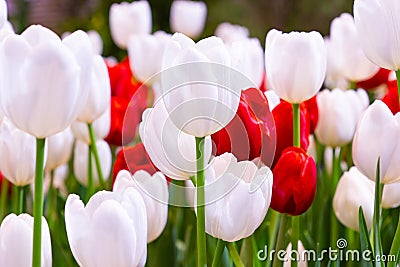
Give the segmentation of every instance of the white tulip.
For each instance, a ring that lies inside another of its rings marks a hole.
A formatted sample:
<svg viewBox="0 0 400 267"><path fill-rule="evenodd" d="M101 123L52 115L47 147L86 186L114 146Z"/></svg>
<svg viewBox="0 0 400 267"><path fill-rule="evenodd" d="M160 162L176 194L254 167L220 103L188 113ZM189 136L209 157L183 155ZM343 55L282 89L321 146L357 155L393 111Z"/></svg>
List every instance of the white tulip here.
<svg viewBox="0 0 400 267"><path fill-rule="evenodd" d="M122 49L126 49L128 40L131 35L142 34L149 34L152 29L152 15L150 6L148 2L143 0L141 1L135 1L131 3L125 2L119 3L115 3L111 5L109 15L109 19L111 35L114 43Z"/></svg>
<svg viewBox="0 0 400 267"><path fill-rule="evenodd" d="M147 152L155 166L168 177L179 180L185 180L196 174L197 169L196 164L196 147L195 137L189 135L180 131L172 122L164 105L162 100L156 102L153 108L146 109L142 116L142 121L139 126L139 134ZM207 164L210 158L212 150L211 138L208 137L205 142L204 149L204 153L205 164Z"/></svg>
<svg viewBox="0 0 400 267"><path fill-rule="evenodd" d="M161 78L162 99L174 124L185 133L199 137L210 135L218 131L227 125L235 115L239 104L241 89L245 89L252 86L251 81L246 77L238 72L234 72L230 67L230 56L224 44L221 39L214 36L204 39L196 43L185 35L176 32L171 38L164 51Z"/></svg>
<svg viewBox="0 0 400 267"><path fill-rule="evenodd" d="M2 221L0 228L0 266L25 267L31 266L32 262L33 227L33 217L27 214L22 214L18 215L10 214ZM41 259L42 257L41 267L52 267L52 259L51 242L49 228L46 219L42 216L42 226Z"/></svg>
<svg viewBox="0 0 400 267"><path fill-rule="evenodd" d="M46 163L45 169L49 171L55 169L55 168L68 162L70 158L72 153L72 149L74 141L74 136L69 126L63 131L49 137L47 141L48 143L48 155Z"/></svg>
<svg viewBox="0 0 400 267"><path fill-rule="evenodd" d="M101 191L92 196L85 207L79 196L72 194L68 196L65 207L65 221L68 240L74 257L80 266L89 267L97 267L120 266L118 267L144 266L146 261L147 249L146 236L147 232L146 209L142 198L139 192L132 187L125 188L124 186L121 190L107 191Z"/></svg>
<svg viewBox="0 0 400 267"><path fill-rule="evenodd" d="M90 79L89 94L85 105L78 117L77 120L87 123L91 123L103 114L110 105L111 92L109 76L106 64L102 57L99 55L95 55L92 60L93 60L93 69L88 79Z"/></svg>
<svg viewBox="0 0 400 267"><path fill-rule="evenodd" d="M360 81L370 79L379 69L379 67L373 63L366 57L362 48L360 40L357 34L354 19L349 13L343 13L332 21L330 29L330 42L334 50L334 55L333 59L335 60L339 70L342 74L345 77L350 81Z"/></svg>
<svg viewBox="0 0 400 267"><path fill-rule="evenodd" d="M231 56L231 64L233 68L234 68L249 78L253 83L253 87L259 87L262 83L264 72L264 52L259 40L256 38L248 38L235 41L227 45L227 49Z"/></svg>
<svg viewBox="0 0 400 267"><path fill-rule="evenodd" d="M5 117L0 126L0 153L1 157L0 164L0 169L4 177L17 186L24 186L29 184L33 181L35 174L36 150L36 141L34 137L18 129Z"/></svg>
<svg viewBox="0 0 400 267"><path fill-rule="evenodd" d="M139 81L143 83L152 84L155 77L152 77L157 74L161 71L162 57L165 47L170 37L167 34L159 32L161 33L150 35L134 35L129 38L128 43L128 50L129 60L132 71L134 75Z"/></svg>
<svg viewBox="0 0 400 267"><path fill-rule="evenodd" d="M366 176L375 182L376 176L376 170L379 157L380 159L380 179L381 183L389 183L394 182L400 179L400 114L393 116L386 104L377 99L373 104L369 106L360 119L357 127L353 141L353 148L352 153L355 166Z"/></svg>
<svg viewBox="0 0 400 267"><path fill-rule="evenodd" d="M101 55L103 51L103 41L100 35L97 31L93 30L90 30L86 32L91 42L94 54Z"/></svg>
<svg viewBox="0 0 400 267"><path fill-rule="evenodd" d="M98 118L92 123L94 133L96 138L99 139L104 139L108 134L110 130L111 122L111 114L110 103L109 105L105 112ZM87 123L82 122L78 121L74 121L71 126L72 131L75 137L80 140L88 144L92 143L91 142Z"/></svg>
<svg viewBox="0 0 400 267"><path fill-rule="evenodd" d="M337 63L338 63L336 59L336 50L337 50L334 45L328 37L325 37L324 40L327 51L327 62L326 75L325 79L324 84L327 88L335 88L348 89L350 84L348 80L344 77Z"/></svg>
<svg viewBox="0 0 400 267"><path fill-rule="evenodd" d="M220 24L216 28L215 32L215 36L219 37L227 44L244 39L248 39L249 35L249 31L246 27L239 25L232 24L228 22L224 22Z"/></svg>
<svg viewBox="0 0 400 267"><path fill-rule="evenodd" d="M297 32L283 33L274 29L269 31L266 37L265 50L265 63L268 79L272 89L283 99L291 103L300 103L313 97L319 90L324 80L326 71L327 59L326 48L321 34L317 32Z"/></svg>
<svg viewBox="0 0 400 267"><path fill-rule="evenodd" d="M86 85L87 75L91 70L90 58L92 54L89 38L84 32L78 31L65 38L62 42L56 34L48 29L38 25L28 27L21 35L9 35L0 45L0 60L4 63L0 65L0 93L1 105L6 116L19 128L39 138L44 138L61 131L68 127L76 118L85 104L88 93Z"/></svg>
<svg viewBox="0 0 400 267"><path fill-rule="evenodd" d="M357 123L363 112L368 106L368 96L365 90L360 89L356 91L351 90L345 91L337 88L331 91L326 89L317 94L317 101L319 109L318 112L319 114L318 123L315 130L315 133L318 139L322 144L333 147L337 147L342 146L350 142L353 138L356 129Z"/></svg>
<svg viewBox="0 0 400 267"><path fill-rule="evenodd" d="M396 0L354 0L354 16L357 33L360 39L364 52L369 59L376 64L381 67L392 70L398 70L400 66L400 2Z"/></svg>
<svg viewBox="0 0 400 267"><path fill-rule="evenodd" d="M169 195L167 182L165 177L160 171L152 175L143 170L138 171L132 176L127 170L121 170L117 176L114 185L114 190L119 190L122 188L134 187L140 193L146 207L148 232L147 230L147 242L150 243L159 237L164 229L167 222L168 214L168 201Z"/></svg>
<svg viewBox="0 0 400 267"><path fill-rule="evenodd" d="M74 173L78 181L83 185L87 186L88 178L88 153L89 145L79 140L76 140L74 151L74 159L73 163ZM96 143L101 165L101 167L104 179L107 180L109 176L111 169L112 159L111 150L107 142L103 140L97 140ZM94 155L92 155L92 165L93 177L94 185L98 185L99 181L98 171L96 167Z"/></svg>
<svg viewBox="0 0 400 267"><path fill-rule="evenodd" d="M260 226L266 215L271 201L273 180L272 171L267 167L258 168L252 161L247 161L237 162L236 158L229 152L215 158L210 168L205 172L205 210L206 232L212 236L230 242L234 242L252 235L256 229Z"/></svg>
<svg viewBox="0 0 400 267"><path fill-rule="evenodd" d="M333 208L336 216L341 223L354 230L359 230L359 220L358 216L359 212L359 207L361 206L363 210L366 223L368 228L371 228L374 209L374 190L375 184L362 174L356 167L352 167L348 172L345 172L339 180L333 200Z"/></svg>
<svg viewBox="0 0 400 267"><path fill-rule="evenodd" d="M180 32L192 38L196 38L200 36L204 28L205 23L207 14L207 5L203 2L198 1L178 0L174 0L171 6L170 15L170 25L173 32Z"/></svg>

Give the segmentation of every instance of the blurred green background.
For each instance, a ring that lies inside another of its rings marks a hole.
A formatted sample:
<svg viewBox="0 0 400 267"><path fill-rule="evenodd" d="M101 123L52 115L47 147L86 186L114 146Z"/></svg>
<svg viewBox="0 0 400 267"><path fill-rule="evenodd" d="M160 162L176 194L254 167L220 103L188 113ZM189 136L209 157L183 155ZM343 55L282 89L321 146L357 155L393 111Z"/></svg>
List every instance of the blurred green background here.
<svg viewBox="0 0 400 267"><path fill-rule="evenodd" d="M212 35L217 25L225 21L246 26L250 29L250 35L258 37L263 44L268 29L275 28L285 31L305 31L316 30L327 36L329 32L329 26L332 19L343 12L352 13L353 0L223 0L205 0L208 7L208 16L203 36ZM7 0L9 8L9 16L17 32L21 32L28 25L36 23L49 27L60 34L66 31L73 31L77 29L89 30L93 29L99 32L103 39L105 56L114 55L120 58L125 54L112 43L108 25L108 10L112 3L122 1L104 0ZM153 31L160 30L169 31L169 13L172 0L149 0L153 14Z"/></svg>

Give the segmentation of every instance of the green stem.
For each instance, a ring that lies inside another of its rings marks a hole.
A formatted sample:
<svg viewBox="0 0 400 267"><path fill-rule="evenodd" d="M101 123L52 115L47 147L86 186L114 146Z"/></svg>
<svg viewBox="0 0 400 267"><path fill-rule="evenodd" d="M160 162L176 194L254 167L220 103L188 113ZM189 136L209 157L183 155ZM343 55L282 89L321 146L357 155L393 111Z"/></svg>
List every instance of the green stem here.
<svg viewBox="0 0 400 267"><path fill-rule="evenodd" d="M293 146L298 147L300 147L300 131L301 127L300 122L300 104L292 104L293 112ZM292 249L293 251L297 251L298 249L299 232L300 226L300 218L297 216L293 216L292 219L292 237L291 235ZM297 259L291 262L293 267L297 267Z"/></svg>
<svg viewBox="0 0 400 267"><path fill-rule="evenodd" d="M275 247L275 251L285 250L285 241L286 225L288 221L288 215L285 215L285 214L281 216L280 227L279 229L277 242ZM274 256L273 267L277 267L281 266L281 264L278 258L278 253L274 253Z"/></svg>
<svg viewBox="0 0 400 267"><path fill-rule="evenodd" d="M300 147L300 104L292 104L293 112L293 146L298 147Z"/></svg>
<svg viewBox="0 0 400 267"><path fill-rule="evenodd" d="M397 70L398 71L395 71L396 75L398 90L399 102L400 104L400 70Z"/></svg>
<svg viewBox="0 0 400 267"><path fill-rule="evenodd" d="M235 243L228 242L227 245L228 251L235 266L238 267L244 267L244 265L238 253L236 248Z"/></svg>
<svg viewBox="0 0 400 267"><path fill-rule="evenodd" d="M340 155L339 158L336 155L336 150L341 148L333 148L332 151L332 166L331 187L331 203L333 203L333 197L335 192L339 177L340 159ZM338 237L339 231L339 225L333 209L331 205L330 222L330 245L332 246L335 244Z"/></svg>
<svg viewBox="0 0 400 267"><path fill-rule="evenodd" d="M9 185L9 181L5 178L3 178L2 183L1 193L0 200L0 221L2 221L4 217L4 216L7 212L6 211L7 201L9 194L8 195Z"/></svg>
<svg viewBox="0 0 400 267"><path fill-rule="evenodd" d="M91 196L93 195L94 191L93 173L92 162L92 150L93 142L88 148L88 183L86 195L86 201L88 202Z"/></svg>
<svg viewBox="0 0 400 267"><path fill-rule="evenodd" d="M47 197L47 218L50 229L52 229L53 223L53 214L56 200L55 195L54 184L53 186L54 180L54 170L50 171L50 183L48 192Z"/></svg>
<svg viewBox="0 0 400 267"><path fill-rule="evenodd" d="M88 127L91 143L92 148L95 159L96 166L100 184L103 189L105 189L105 185L104 178L101 167L100 159L98 153L97 147L96 144L96 140L94 132L92 123L88 123Z"/></svg>
<svg viewBox="0 0 400 267"><path fill-rule="evenodd" d="M350 81L349 84L349 89L356 89L356 82L354 81Z"/></svg>
<svg viewBox="0 0 400 267"><path fill-rule="evenodd" d="M215 251L213 260L212 265L212 267L219 267L221 263L222 256L225 246L226 242L220 239L218 239L217 244L216 250Z"/></svg>
<svg viewBox="0 0 400 267"><path fill-rule="evenodd" d="M16 214L21 214L23 212L24 202L24 186L18 186L16 187L17 193L17 199L16 210Z"/></svg>
<svg viewBox="0 0 400 267"><path fill-rule="evenodd" d="M44 167L44 160L45 138L36 138L36 158L35 181L34 199L33 208L34 221L33 232L33 246L32 267L41 267L41 235L42 225L43 203L43 189Z"/></svg>
<svg viewBox="0 0 400 267"><path fill-rule="evenodd" d="M373 225L373 234L374 252L375 258L379 257L380 258L383 253L382 244L381 245L380 226L380 222L381 206L382 196L383 186L380 182L380 158L378 158L378 161L376 171L375 192L374 210ZM383 262L381 262L377 261L375 266L384 266Z"/></svg>
<svg viewBox="0 0 400 267"><path fill-rule="evenodd" d="M205 221L205 197L204 186L205 182L204 175L204 145L205 137L196 137L196 148L197 170L196 180L197 184L196 186L197 190L197 238L198 260L198 267L207 266L206 249Z"/></svg>

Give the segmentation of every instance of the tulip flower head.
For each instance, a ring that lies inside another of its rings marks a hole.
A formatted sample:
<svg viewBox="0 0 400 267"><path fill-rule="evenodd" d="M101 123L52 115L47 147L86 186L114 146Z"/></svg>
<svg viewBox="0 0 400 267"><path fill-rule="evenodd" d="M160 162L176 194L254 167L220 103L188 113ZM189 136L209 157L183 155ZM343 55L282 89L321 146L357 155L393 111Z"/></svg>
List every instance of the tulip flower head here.
<svg viewBox="0 0 400 267"><path fill-rule="evenodd" d="M18 215L10 214L2 221L0 228L0 266L5 266L22 267L31 266L32 262L32 251L33 229L33 217L27 214L22 214ZM52 267L52 252L50 234L48 225L46 219L42 216L42 238L41 249L42 267Z"/></svg>
<svg viewBox="0 0 400 267"><path fill-rule="evenodd" d="M372 77L379 69L379 67L373 63L365 56L359 36L357 34L354 19L349 13L343 13L332 21L330 29L330 44L333 48L334 55L331 59L335 60L338 69L344 77L350 81L360 81Z"/></svg>
<svg viewBox="0 0 400 267"><path fill-rule="evenodd" d="M333 208L336 216L341 223L354 230L359 230L359 220L358 215L360 206L362 207L367 226L369 228L371 228L374 209L374 183L362 174L356 167L352 167L349 172L345 172L339 180L333 199Z"/></svg>
<svg viewBox="0 0 400 267"><path fill-rule="evenodd" d="M123 170L118 173L113 189L118 191L121 186L126 187L133 187L140 193L146 207L147 221L148 230L147 233L147 242L150 243L159 237L164 229L167 221L168 213L168 201L169 195L166 177L160 172L151 175L145 171L141 170L137 171L133 176L126 170Z"/></svg>
<svg viewBox="0 0 400 267"><path fill-rule="evenodd" d="M62 41L55 33L44 27L37 25L28 27L21 35L9 35L0 46L0 59L3 63L0 67L0 84L1 106L7 117L20 129L38 138L43 138L57 133L68 127L77 117L83 108L88 95L87 78L92 66L91 58L92 54L91 45L86 33L79 31L73 33Z"/></svg>
<svg viewBox="0 0 400 267"><path fill-rule="evenodd" d="M388 107L381 100L376 100L373 104L369 106L362 116L358 123L353 142L353 148L352 153L354 163L358 170L374 182L376 178L376 170L379 157L380 159L380 179L381 183L390 183L399 180L400 176L400 114L393 116Z"/></svg>
<svg viewBox="0 0 400 267"><path fill-rule="evenodd" d="M279 212L294 215L298 215L304 213L311 205L314 199L316 192L316 186L317 176L316 165L312 157L308 156L302 148L294 147L289 147L283 151L281 156L273 169L274 178L271 208Z"/></svg>
<svg viewBox="0 0 400 267"><path fill-rule="evenodd" d="M126 49L128 41L130 36L140 34L149 34L152 29L152 15L150 6L148 2L144 0L139 1L135 1L131 3L125 2L119 3L115 3L111 5L109 13L109 19L111 35L113 40L116 45L122 49Z"/></svg>
<svg viewBox="0 0 400 267"><path fill-rule="evenodd" d="M68 240L73 255L79 266L92 267L121 266L119 267L144 266L146 261L147 247L147 231L146 208L145 204L139 192L135 189L125 185L121 185L114 189L113 192L105 191L98 192L90 198L86 207L76 194L72 194L68 196L65 206L65 222Z"/></svg>
<svg viewBox="0 0 400 267"><path fill-rule="evenodd" d="M331 91L326 89L317 94L317 98L319 109L319 119L315 133L318 139L322 144L333 147L342 146L352 141L356 129L357 123L360 118L362 113L369 106L369 101L367 93L361 89L356 91L352 90L344 91L340 89L335 89Z"/></svg>
<svg viewBox="0 0 400 267"><path fill-rule="evenodd" d="M16 186L24 186L29 184L34 180L35 172L36 145L35 138L14 126L6 117L0 125L0 152L2 159L0 162L0 170L5 177Z"/></svg>
<svg viewBox="0 0 400 267"><path fill-rule="evenodd" d="M219 24L216 29L214 35L215 33L215 36L219 37L227 44L244 39L248 39L249 35L249 29L243 26L239 25L235 25L228 22L224 22L220 24Z"/></svg>
<svg viewBox="0 0 400 267"><path fill-rule="evenodd" d="M139 134L149 156L154 165L167 176L173 179L181 180L185 180L196 174L197 169L196 162L195 137L180 131L171 120L162 100L158 100L153 108L146 109L143 114L142 121L139 127ZM204 145L205 151L204 159L206 165L211 155L211 139L209 136L205 141Z"/></svg>
<svg viewBox="0 0 400 267"><path fill-rule="evenodd" d="M356 29L365 54L370 60L380 67L392 70L398 70L400 66L400 2L395 0L355 0L353 8Z"/></svg>
<svg viewBox="0 0 400 267"><path fill-rule="evenodd" d="M260 225L264 219L270 205L273 180L271 170L266 166L259 168L251 161L245 161L237 162L236 158L229 152L215 158L210 169L206 171L205 204L206 228L206 232L212 236L230 242L234 242L252 235Z"/></svg>
<svg viewBox="0 0 400 267"><path fill-rule="evenodd" d="M297 32L283 33L274 29L269 31L266 37L265 50L265 64L267 72L267 76L272 89L283 99L291 103L300 103L309 99L316 94L322 85L325 77L327 62L327 53L323 38L319 32Z"/></svg>
<svg viewBox="0 0 400 267"><path fill-rule="evenodd" d="M48 155L46 163L46 170L52 170L59 166L64 164L68 162L70 158L72 153L72 149L74 141L74 136L69 126L68 128L61 132L48 138Z"/></svg>
<svg viewBox="0 0 400 267"><path fill-rule="evenodd" d="M241 89L250 88L252 83L247 77L230 68L231 62L229 54L224 44L221 39L214 36L204 39L196 43L185 35L176 32L171 38L164 51L161 78L161 87L163 91L161 98L165 105L171 119L177 128L188 134L198 137L202 137L210 135L225 127L232 119L236 113L239 104Z"/></svg>
<svg viewBox="0 0 400 267"><path fill-rule="evenodd" d="M205 3L200 1L176 0L172 2L170 14L170 22L171 28L173 32L180 32L192 38L196 38L200 36L203 31L206 19L207 13L207 7Z"/></svg>

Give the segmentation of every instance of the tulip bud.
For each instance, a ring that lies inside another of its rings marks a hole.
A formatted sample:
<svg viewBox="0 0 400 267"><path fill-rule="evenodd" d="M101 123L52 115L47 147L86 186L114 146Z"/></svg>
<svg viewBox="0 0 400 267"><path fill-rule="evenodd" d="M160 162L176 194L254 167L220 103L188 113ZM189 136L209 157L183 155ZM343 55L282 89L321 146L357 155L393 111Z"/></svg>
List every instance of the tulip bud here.
<svg viewBox="0 0 400 267"><path fill-rule="evenodd" d="M0 126L0 152L2 160L0 160L0 170L5 177L16 186L24 186L29 184L33 181L35 174L36 150L36 142L34 137L18 129L5 117Z"/></svg>
<svg viewBox="0 0 400 267"><path fill-rule="evenodd" d="M153 108L146 109L142 117L142 121L139 127L139 134L146 150L155 166L167 176L173 179L183 180L187 179L196 174L197 170L196 163L195 137L189 135L181 131L173 124L165 107L163 101L158 101ZM206 165L211 155L211 139L207 138L204 145L205 156L203 157Z"/></svg>
<svg viewBox="0 0 400 267"><path fill-rule="evenodd" d="M92 60L93 64L93 69L89 76L90 83L89 88L89 94L85 105L83 109L77 119L80 121L87 123L91 123L103 114L106 110L110 103L111 92L110 85L109 77L106 65L103 59L100 55L95 55Z"/></svg>
<svg viewBox="0 0 400 267"><path fill-rule="evenodd" d="M10 214L2 221L0 228L0 266L5 266L22 267L31 266L32 262L33 227L33 217L27 214L22 214L18 215ZM42 267L52 267L52 259L51 242L49 228L46 219L42 216L42 226L41 249Z"/></svg>
<svg viewBox="0 0 400 267"><path fill-rule="evenodd" d="M204 39L195 44L191 39L182 34L178 33L173 35L164 50L161 79L162 99L174 124L185 133L198 137L202 137L210 135L218 131L227 125L233 118L237 110L239 104L241 88L242 89L251 87L251 81L246 77L237 72L234 72L230 67L230 57L224 44L221 39L214 36Z"/></svg>
<svg viewBox="0 0 400 267"><path fill-rule="evenodd" d="M48 155L45 169L48 171L55 169L55 168L68 162L70 158L72 153L72 149L74 141L74 135L69 127L63 131L49 137L48 140Z"/></svg>
<svg viewBox="0 0 400 267"><path fill-rule="evenodd" d="M207 7L204 2L196 1L176 0L172 2L170 13L170 22L171 28L173 32L180 32L192 38L196 38L200 36L203 30L206 21L207 11Z"/></svg>
<svg viewBox="0 0 400 267"><path fill-rule="evenodd" d="M130 37L128 41L128 52L130 65L133 73L138 80L143 83L149 84L153 83L155 78L158 78L152 76L158 74L161 70L162 56L167 42L170 37L166 34L161 33L157 34L156 33L153 35L135 35Z"/></svg>
<svg viewBox="0 0 400 267"><path fill-rule="evenodd" d="M227 45L227 49L231 56L231 61L232 67L247 77L253 82L255 87L258 87L262 82L263 77L264 73L264 52L259 40L256 38L249 38L245 39L242 39L231 43Z"/></svg>
<svg viewBox="0 0 400 267"><path fill-rule="evenodd" d="M400 182L396 182L394 183L386 184L383 189L382 198L382 207L385 208L397 208L400 204L400 194L398 194L398 193L400 189Z"/></svg>
<svg viewBox="0 0 400 267"><path fill-rule="evenodd" d="M353 8L355 22L357 33L360 39L364 52L369 59L377 65L384 68L392 70L398 70L400 67L400 55L399 51L400 43L400 21L398 11L400 8L400 1L372 0L355 0Z"/></svg>
<svg viewBox="0 0 400 267"><path fill-rule="evenodd" d="M86 62L87 52L91 57L92 53L87 35L81 31L75 32L61 42L60 38L53 32L48 29L38 25L32 25L20 35L9 35L0 46L0 58L1 62L0 73L2 84L0 88L1 98L1 105L6 115L18 128L39 138L43 138L57 133L68 127L81 111L86 101L88 90L85 85L87 73L91 71L91 63ZM79 46L79 51L73 50Z"/></svg>
<svg viewBox="0 0 400 267"><path fill-rule="evenodd" d="M321 143L328 146L337 147L342 146L350 142L353 138L357 123L363 111L367 108L369 103L368 96L364 90L352 91L354 90L344 91L340 89L335 89L331 91L326 89L317 94L317 98L319 109L319 120L315 132L318 139Z"/></svg>
<svg viewBox="0 0 400 267"><path fill-rule="evenodd" d="M122 187L121 190L107 191L101 191L92 196L85 207L83 203L76 194L72 194L68 196L65 206L65 221L67 236L74 258L80 266L90 267L101 266L119 266L123 267L134 266L144 266L146 261L147 247L146 237L147 231L146 208L142 198L135 188L127 187L129 188Z"/></svg>
<svg viewBox="0 0 400 267"><path fill-rule="evenodd" d="M326 75L325 79L324 84L327 88L340 88L344 90L349 88L350 84L348 80L344 77L336 58L337 48L330 38L326 37L325 36L324 40L327 51L327 64Z"/></svg>
<svg viewBox="0 0 400 267"><path fill-rule="evenodd" d="M265 48L265 64L267 72L267 76L272 89L283 99L291 103L300 103L310 98L316 94L322 85L325 77L327 61L327 57L326 48L321 34L317 32L312 32L308 33L300 32L283 33L274 29L267 33Z"/></svg>
<svg viewBox="0 0 400 267"><path fill-rule="evenodd" d="M367 179L364 175L360 173L356 167L352 167L349 171L343 174L338 183L333 200L333 207L335 214L339 221L347 227L357 231L359 230L359 220L358 215L360 206L362 207L367 226L369 228L371 228L374 209L374 188L375 186L373 182Z"/></svg>
<svg viewBox="0 0 400 267"><path fill-rule="evenodd" d="M357 81L364 80L373 76L379 69L379 67L371 62L365 55L361 45L362 45L356 31L356 27L352 15L344 13L332 21L330 29L330 36L331 44L334 48L335 55L334 58L337 63L338 69L344 77L351 81Z"/></svg>
<svg viewBox="0 0 400 267"><path fill-rule="evenodd" d="M165 177L160 171L152 175L142 170L137 171L132 177L128 171L122 170L118 174L114 184L114 190L119 190L122 188L134 187L140 194L146 207L147 221L148 230L147 233L147 242L150 243L159 237L164 229L167 221L168 213L168 200L169 196L167 182Z"/></svg>
<svg viewBox="0 0 400 267"><path fill-rule="evenodd" d="M206 171L205 179L205 210L206 232L212 236L230 242L234 242L252 235L260 225L264 219L270 205L273 179L271 170L267 167L258 168L252 161L245 161L237 162L236 158L229 152L215 158L211 167L212 169Z"/></svg>
<svg viewBox="0 0 400 267"><path fill-rule="evenodd" d="M88 178L88 150L89 148L87 144L79 140L76 140L74 151L74 159L73 163L74 173L79 183L83 185L87 186ZM101 164L101 167L104 179L107 180L111 169L112 159L111 151L109 145L103 140L97 140L96 143L97 148ZM97 168L93 168L93 180L95 185L98 185L99 181ZM96 166L94 157L92 154L92 166Z"/></svg>
<svg viewBox="0 0 400 267"><path fill-rule="evenodd" d="M148 2L143 0L141 1L136 1L131 3L125 2L112 4L110 8L109 17L110 29L112 38L115 44L122 49L126 49L128 40L131 35L144 34L149 34L152 29L152 15L150 6Z"/></svg>
<svg viewBox="0 0 400 267"><path fill-rule="evenodd" d="M273 170L274 179L271 206L276 211L293 215L299 215L305 212L311 205L315 197L317 176L316 165L312 157L308 156L302 148L292 147L288 147L283 152Z"/></svg>
<svg viewBox="0 0 400 267"><path fill-rule="evenodd" d="M397 181L400 177L400 142L399 138L400 134L400 114L393 116L388 107L381 100L376 100L373 104L369 106L362 116L358 123L353 142L353 161L358 170L370 179L375 181L378 158L380 158L380 179L381 183L389 183Z"/></svg>
<svg viewBox="0 0 400 267"><path fill-rule="evenodd" d="M249 35L249 31L246 27L239 25L235 25L228 22L224 22L220 24L219 24L216 29L214 35L215 33L215 36L219 37L227 44L244 39L248 39Z"/></svg>
<svg viewBox="0 0 400 267"><path fill-rule="evenodd" d="M97 31L93 30L90 30L86 32L91 42L94 54L99 55L101 55L103 51L103 41L100 35Z"/></svg>

